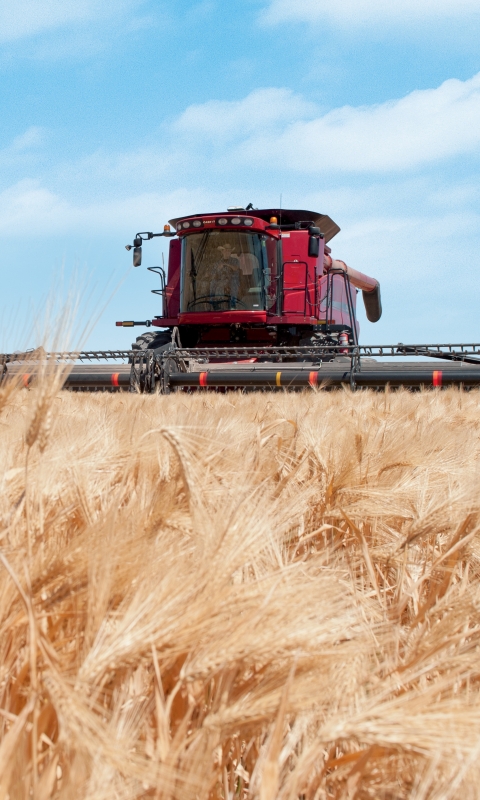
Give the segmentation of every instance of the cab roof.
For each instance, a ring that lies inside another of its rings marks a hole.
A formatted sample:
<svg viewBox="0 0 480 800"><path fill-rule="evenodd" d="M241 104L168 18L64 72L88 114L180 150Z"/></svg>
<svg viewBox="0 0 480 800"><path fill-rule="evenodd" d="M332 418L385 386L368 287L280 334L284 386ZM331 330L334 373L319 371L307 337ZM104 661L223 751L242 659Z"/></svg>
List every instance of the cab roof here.
<svg viewBox="0 0 480 800"><path fill-rule="evenodd" d="M277 217L279 224L290 225L300 222L310 222L314 225L318 226L324 235L326 242L330 241L340 230L340 227L327 215L312 211L273 208L269 209L257 209L241 210L236 208L234 212L226 212L233 215L244 214L259 218L269 223L271 217ZM176 227L178 222L184 219L200 218L205 217L218 217L226 215L224 210L220 212L188 215L182 217L173 219L169 221L172 226Z"/></svg>

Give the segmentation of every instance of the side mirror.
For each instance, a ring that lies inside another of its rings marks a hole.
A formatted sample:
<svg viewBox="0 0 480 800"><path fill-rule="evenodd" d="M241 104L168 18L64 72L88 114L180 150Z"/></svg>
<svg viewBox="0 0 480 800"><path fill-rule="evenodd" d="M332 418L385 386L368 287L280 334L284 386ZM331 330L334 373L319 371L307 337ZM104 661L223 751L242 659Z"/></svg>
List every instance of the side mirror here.
<svg viewBox="0 0 480 800"><path fill-rule="evenodd" d="M133 267L137 267L141 266L142 260L142 247L140 246L136 246L133 250Z"/></svg>
<svg viewBox="0 0 480 800"><path fill-rule="evenodd" d="M319 255L319 239L315 236L309 236L308 249L308 256L317 258Z"/></svg>

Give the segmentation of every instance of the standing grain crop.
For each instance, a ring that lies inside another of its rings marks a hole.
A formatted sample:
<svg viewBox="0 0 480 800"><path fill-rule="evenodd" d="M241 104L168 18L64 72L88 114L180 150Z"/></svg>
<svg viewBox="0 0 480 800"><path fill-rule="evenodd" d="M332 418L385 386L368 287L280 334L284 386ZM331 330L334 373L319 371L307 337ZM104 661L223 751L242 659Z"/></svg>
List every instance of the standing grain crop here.
<svg viewBox="0 0 480 800"><path fill-rule="evenodd" d="M53 379L10 390L0 418L0 798L74 799L148 798L321 800L328 798L476 798L479 780L480 704L478 655L480 644L479 393L446 392L251 394L145 396L60 393Z"/></svg>

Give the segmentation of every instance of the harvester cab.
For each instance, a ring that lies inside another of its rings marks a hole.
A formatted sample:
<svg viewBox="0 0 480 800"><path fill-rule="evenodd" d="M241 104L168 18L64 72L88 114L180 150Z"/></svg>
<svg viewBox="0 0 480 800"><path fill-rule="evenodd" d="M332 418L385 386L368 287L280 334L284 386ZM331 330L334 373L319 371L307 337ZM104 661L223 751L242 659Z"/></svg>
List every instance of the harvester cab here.
<svg viewBox="0 0 480 800"><path fill-rule="evenodd" d="M356 316L356 290L362 290L368 320L375 322L381 317L380 287L378 281L354 270L341 261L332 259L328 242L341 230L330 217L312 211L277 209L254 209L250 206L229 208L227 212L194 215L172 219L162 233L140 232L126 249L133 249L133 266L141 265L142 243L158 236L171 237L167 275L161 267L148 267L160 278L160 287L152 291L162 297L162 314L142 322L129 321L117 322L117 326L130 327L141 325L163 330L141 334L133 345L134 350L157 350L165 348L175 335L184 348L226 347L241 344L253 348L312 345L349 346L358 344L359 327Z"/></svg>

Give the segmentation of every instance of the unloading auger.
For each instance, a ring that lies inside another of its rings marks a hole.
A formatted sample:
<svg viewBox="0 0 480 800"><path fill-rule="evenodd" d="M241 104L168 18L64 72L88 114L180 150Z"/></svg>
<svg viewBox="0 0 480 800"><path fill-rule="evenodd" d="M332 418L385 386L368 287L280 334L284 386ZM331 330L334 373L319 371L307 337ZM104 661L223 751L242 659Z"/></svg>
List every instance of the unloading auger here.
<svg viewBox="0 0 480 800"><path fill-rule="evenodd" d="M174 390L223 389L329 388L348 385L352 388L395 386L418 387L460 385L468 387L480 385L480 344L389 345L371 346L360 345L356 306L357 294L361 291L368 321L377 323L382 313L379 282L332 257L328 243L341 230L329 216L308 210L256 209L250 204L246 208L232 207L225 212L192 215L171 220L162 233L140 232L126 248L133 251L133 265L141 266L143 243L157 237L170 238L167 271L157 265L147 268L157 275L161 286L151 291L161 299L162 313L149 320L116 322L117 327L146 327L129 350L86 351L79 353L20 353L0 355L0 376L15 377L28 387L34 382L39 359L70 363L63 386L76 390L122 390L167 393Z"/></svg>

